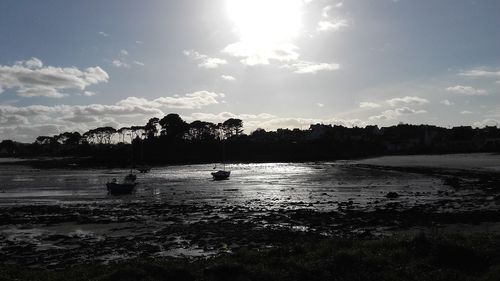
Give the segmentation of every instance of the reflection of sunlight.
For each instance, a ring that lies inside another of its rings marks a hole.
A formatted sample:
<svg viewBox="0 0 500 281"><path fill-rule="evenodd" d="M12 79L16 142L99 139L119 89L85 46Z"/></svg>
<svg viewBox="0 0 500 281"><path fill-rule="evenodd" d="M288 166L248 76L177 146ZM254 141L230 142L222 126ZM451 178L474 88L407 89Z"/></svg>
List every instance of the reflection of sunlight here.
<svg viewBox="0 0 500 281"><path fill-rule="evenodd" d="M293 38L297 36L301 27L301 11L303 4L303 0L227 0L227 11L231 20L234 22L236 31L240 38L239 45L232 45L239 50L227 50L228 52L233 53L237 56L261 56L265 58L270 58L282 56L283 60L296 59L293 50L294 46L289 44ZM236 54L238 51L245 54ZM284 55L278 53L284 51Z"/></svg>

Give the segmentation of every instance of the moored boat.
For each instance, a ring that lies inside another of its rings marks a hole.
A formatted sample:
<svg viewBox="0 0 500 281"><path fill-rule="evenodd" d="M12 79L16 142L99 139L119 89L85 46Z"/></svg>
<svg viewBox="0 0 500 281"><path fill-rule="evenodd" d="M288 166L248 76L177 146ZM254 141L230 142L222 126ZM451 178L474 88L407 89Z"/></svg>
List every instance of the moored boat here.
<svg viewBox="0 0 500 281"><path fill-rule="evenodd" d="M137 184L136 182L124 183L109 182L105 185L107 186L108 193L115 195L120 194L128 194L132 193L135 189L135 187Z"/></svg>
<svg viewBox="0 0 500 281"><path fill-rule="evenodd" d="M226 170L225 157L225 143L223 139L222 142L222 155L223 169L216 172L212 172L211 174L214 180L218 181L219 180L225 180L229 179L231 172L231 171ZM217 167L217 163L214 167L215 170Z"/></svg>
<svg viewBox="0 0 500 281"><path fill-rule="evenodd" d="M137 176L131 172L126 176L125 176L124 180L127 181L129 181L134 182L137 178Z"/></svg>
<svg viewBox="0 0 500 281"><path fill-rule="evenodd" d="M148 173L151 169L151 167L147 166L142 166L135 168L141 173Z"/></svg>
<svg viewBox="0 0 500 281"><path fill-rule="evenodd" d="M229 178L231 172L230 171L220 170L216 172L212 172L211 175L212 175L214 180L225 180Z"/></svg>
<svg viewBox="0 0 500 281"><path fill-rule="evenodd" d="M106 186L109 194L117 195L120 194L128 194L132 193L135 189L135 187L137 184L136 179L136 175L132 174L128 174L124 179L123 183L118 183L118 182L115 177L111 182L106 183Z"/></svg>

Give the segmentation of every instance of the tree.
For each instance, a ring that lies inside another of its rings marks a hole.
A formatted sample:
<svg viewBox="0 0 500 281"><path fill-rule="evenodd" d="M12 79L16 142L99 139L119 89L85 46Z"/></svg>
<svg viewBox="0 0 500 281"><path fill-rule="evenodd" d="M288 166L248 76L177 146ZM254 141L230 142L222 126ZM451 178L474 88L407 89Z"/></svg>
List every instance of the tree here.
<svg viewBox="0 0 500 281"><path fill-rule="evenodd" d="M189 124L189 129L188 134L190 139L197 140L206 140L215 139L216 135L216 125L213 123L196 120Z"/></svg>
<svg viewBox="0 0 500 281"><path fill-rule="evenodd" d="M82 137L80 133L78 132L65 132L53 137L57 140L56 141L62 144L69 145L77 145L81 143L82 139Z"/></svg>
<svg viewBox="0 0 500 281"><path fill-rule="evenodd" d="M36 139L35 143L41 145L52 144L56 144L57 142L57 141L54 137L46 136L38 136Z"/></svg>
<svg viewBox="0 0 500 281"><path fill-rule="evenodd" d="M159 118L155 117L153 118L151 118L144 127L145 133L147 138L150 139L154 138L157 134L158 132Z"/></svg>
<svg viewBox="0 0 500 281"><path fill-rule="evenodd" d="M175 139L180 139L184 138L189 128L188 124L177 114L168 114L159 121L160 126L161 124L162 130L162 134L163 134L170 138Z"/></svg>
<svg viewBox="0 0 500 281"><path fill-rule="evenodd" d="M243 121L240 119L230 118L222 123L222 129L226 138L228 138L241 135L243 131Z"/></svg>
<svg viewBox="0 0 500 281"><path fill-rule="evenodd" d="M96 140L95 139L94 130L92 129L88 131L83 134L82 137L87 143L95 143Z"/></svg>
<svg viewBox="0 0 500 281"><path fill-rule="evenodd" d="M125 137L126 135L130 135L131 134L130 129L129 127L123 127L117 130L117 134L119 135L119 139L121 139L121 142L125 143ZM130 141L132 142L132 137Z"/></svg>
<svg viewBox="0 0 500 281"><path fill-rule="evenodd" d="M144 134L145 134L145 127L143 126L132 126L130 127L131 135L132 135L131 138L133 139L137 138L142 139Z"/></svg>
<svg viewBox="0 0 500 281"><path fill-rule="evenodd" d="M0 155L3 154L5 154L9 156L14 156L17 152L17 146L15 142L11 140L2 140L4 141L0 142Z"/></svg>
<svg viewBox="0 0 500 281"><path fill-rule="evenodd" d="M114 127L100 127L93 129L89 130L88 132L84 133L84 137L86 138L88 142L91 142L101 144L110 144L112 139L113 135L117 133L116 129L112 128Z"/></svg>
<svg viewBox="0 0 500 281"><path fill-rule="evenodd" d="M261 141L266 139L267 137L268 139L268 132L265 131L267 130L260 128L258 128L250 134L250 136L253 140L257 140Z"/></svg>

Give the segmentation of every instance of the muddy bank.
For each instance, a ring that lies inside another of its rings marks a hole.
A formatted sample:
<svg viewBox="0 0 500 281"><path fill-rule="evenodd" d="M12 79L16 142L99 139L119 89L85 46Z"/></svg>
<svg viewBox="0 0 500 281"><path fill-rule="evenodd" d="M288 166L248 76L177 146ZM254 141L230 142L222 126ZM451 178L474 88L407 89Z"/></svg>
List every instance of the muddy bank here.
<svg viewBox="0 0 500 281"><path fill-rule="evenodd" d="M119 280L180 280L185 281L194 280L286 280L290 281L331 280L433 280L477 281L497 280L500 269L500 237L488 235L464 236L457 235L449 236L429 236L420 234L412 237L398 238L386 238L374 240L360 239L335 239L306 236L294 237L276 247L264 249L242 249L229 253L223 253L208 259L137 258L105 265L97 263L85 265L81 264L58 270L46 270L0 265L0 280L104 280L110 281Z"/></svg>
<svg viewBox="0 0 500 281"><path fill-rule="evenodd" d="M212 168L204 165L155 168L148 174L139 176L140 184L135 194L118 197L106 195L103 186L106 179L120 174L120 170L38 170L21 166L1 168L13 174L0 174L3 187L0 196L0 264L35 268L60 269L79 264L106 264L135 259L156 259L213 257L241 251L266 251L270 249L281 249L299 241L309 242L344 239L352 240L381 239L411 235L422 232L434 235L451 233L476 234L500 234L500 200L493 173L479 175L475 172L452 174L434 169L422 171L345 163L276 163L272 164L239 164L230 166L235 175L229 181L213 182L205 177ZM447 179L458 177L458 183Z"/></svg>
<svg viewBox="0 0 500 281"><path fill-rule="evenodd" d="M5 264L47 268L62 268L76 264L100 262L104 263L141 257L192 257L209 256L246 249L264 249L281 247L299 238L310 241L327 238L360 239L387 237L402 231L409 231L418 227L427 231L435 231L447 225L462 224L462 232L467 233L468 224L480 226L485 233L498 231L498 224L492 224L500 222L500 212L496 210L481 210L442 212L440 206L424 205L405 209L397 204L389 203L372 211L350 210L348 201L336 211L324 212L305 207L292 210L279 209L271 210L250 208L243 206L180 205L129 203L125 205L91 205L0 207L1 234L0 239L0 263Z"/></svg>

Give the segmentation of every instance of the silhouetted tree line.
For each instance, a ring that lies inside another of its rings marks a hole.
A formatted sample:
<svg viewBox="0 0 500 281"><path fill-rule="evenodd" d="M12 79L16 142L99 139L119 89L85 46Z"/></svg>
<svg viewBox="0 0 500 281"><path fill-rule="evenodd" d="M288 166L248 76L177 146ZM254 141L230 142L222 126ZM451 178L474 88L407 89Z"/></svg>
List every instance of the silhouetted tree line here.
<svg viewBox="0 0 500 281"><path fill-rule="evenodd" d="M46 156L77 157L93 164L100 163L104 164L127 165L181 163L225 161L312 161L394 154L448 153L500 151L500 131L497 127L473 128L469 126L454 127L449 129L430 125L413 125L401 124L389 127L372 126L348 128L343 126L318 124L312 125L307 130L293 129L280 129L273 131L258 129L248 135L243 133L243 122L239 119L231 118L219 124L197 120L187 124L178 114L169 114L161 119L152 117L145 125L119 128L103 127L92 129L82 134L75 132L66 132L53 136L38 136L33 144L26 144L5 140L0 143L0 156Z"/></svg>

